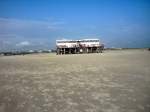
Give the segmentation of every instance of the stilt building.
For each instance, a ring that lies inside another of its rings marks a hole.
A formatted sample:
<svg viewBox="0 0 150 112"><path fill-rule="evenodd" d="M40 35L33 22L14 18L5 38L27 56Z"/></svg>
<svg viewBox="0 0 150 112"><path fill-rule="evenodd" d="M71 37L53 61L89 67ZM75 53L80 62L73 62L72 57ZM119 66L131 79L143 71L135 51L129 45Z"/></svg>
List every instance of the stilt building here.
<svg viewBox="0 0 150 112"><path fill-rule="evenodd" d="M102 53L102 51L104 47L104 45L100 43L100 40L98 39L84 39L80 40L56 40L56 45L57 49L56 51L58 55L65 54L72 54L87 53Z"/></svg>

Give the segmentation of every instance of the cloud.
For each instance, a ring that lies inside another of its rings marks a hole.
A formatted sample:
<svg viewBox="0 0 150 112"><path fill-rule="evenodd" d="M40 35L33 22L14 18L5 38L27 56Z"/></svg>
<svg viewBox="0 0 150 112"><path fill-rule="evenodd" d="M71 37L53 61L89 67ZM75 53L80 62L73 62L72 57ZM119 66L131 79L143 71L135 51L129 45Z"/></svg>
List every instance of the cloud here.
<svg viewBox="0 0 150 112"><path fill-rule="evenodd" d="M43 47L48 46L52 46L52 44L50 45L49 43L55 43L55 38L59 36L63 29L65 23L63 21L45 20L25 20L21 19L5 18L1 18L0 16L0 50L3 50L5 47L5 49L9 47L11 49L21 48L21 46L24 47L29 47L38 46L42 48ZM32 42L32 46L31 44ZM44 44L41 44L42 43Z"/></svg>
<svg viewBox="0 0 150 112"><path fill-rule="evenodd" d="M0 18L0 38L3 38L3 36L1 35L5 34L10 35L8 34L20 35L24 37L30 37L34 35L34 36L41 35L41 36L46 34L48 33L52 33L52 32L57 30L62 29L62 27L64 23L65 22L59 21L46 21L30 20L23 20L19 19L5 18Z"/></svg>
<svg viewBox="0 0 150 112"><path fill-rule="evenodd" d="M28 46L32 44L31 43L27 41L22 41L24 42L17 43L16 46L20 46L20 47L24 46Z"/></svg>

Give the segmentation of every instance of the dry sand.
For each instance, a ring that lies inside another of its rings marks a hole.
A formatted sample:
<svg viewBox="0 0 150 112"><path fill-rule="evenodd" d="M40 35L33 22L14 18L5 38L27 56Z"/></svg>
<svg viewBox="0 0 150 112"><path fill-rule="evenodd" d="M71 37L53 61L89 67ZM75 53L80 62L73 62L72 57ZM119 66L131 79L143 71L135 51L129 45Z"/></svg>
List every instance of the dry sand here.
<svg viewBox="0 0 150 112"><path fill-rule="evenodd" d="M19 56L10 56L0 57L0 112L149 112L150 110L150 52L145 50L121 50L119 51L106 51L101 54L86 54L66 55L44 54L31 55Z"/></svg>

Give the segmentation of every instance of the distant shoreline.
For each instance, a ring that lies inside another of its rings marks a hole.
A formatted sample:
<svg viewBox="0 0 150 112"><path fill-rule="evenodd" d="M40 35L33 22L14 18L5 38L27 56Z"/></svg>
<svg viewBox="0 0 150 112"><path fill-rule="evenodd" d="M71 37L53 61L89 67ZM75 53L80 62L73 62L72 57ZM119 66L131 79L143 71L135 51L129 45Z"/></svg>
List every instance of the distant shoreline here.
<svg viewBox="0 0 150 112"><path fill-rule="evenodd" d="M16 51L4 52L0 52L0 56L9 56L22 55L36 54L43 54L52 53L56 53L55 50L50 51L52 52L45 51L41 51L41 49L39 53L36 49L35 53L33 50L33 52L25 51ZM145 50L150 51L150 48L104 48L104 51L118 51L131 50Z"/></svg>

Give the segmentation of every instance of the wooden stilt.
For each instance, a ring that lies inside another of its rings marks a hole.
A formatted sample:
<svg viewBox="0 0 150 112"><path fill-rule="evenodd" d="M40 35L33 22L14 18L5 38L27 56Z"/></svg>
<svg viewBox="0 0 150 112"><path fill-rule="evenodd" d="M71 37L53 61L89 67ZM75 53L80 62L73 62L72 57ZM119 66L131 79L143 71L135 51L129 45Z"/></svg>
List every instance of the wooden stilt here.
<svg viewBox="0 0 150 112"><path fill-rule="evenodd" d="M64 47L64 55L66 53L66 49Z"/></svg>
<svg viewBox="0 0 150 112"><path fill-rule="evenodd" d="M71 54L71 48L69 48L69 54Z"/></svg>
<svg viewBox="0 0 150 112"><path fill-rule="evenodd" d="M76 53L76 47L75 49L75 55Z"/></svg>
<svg viewBox="0 0 150 112"><path fill-rule="evenodd" d="M87 48L87 54L88 52L88 46Z"/></svg>
<svg viewBox="0 0 150 112"><path fill-rule="evenodd" d="M61 56L62 54L62 47L61 49Z"/></svg>
<svg viewBox="0 0 150 112"><path fill-rule="evenodd" d="M57 55L61 54L60 53L60 49L58 47L57 49Z"/></svg>

